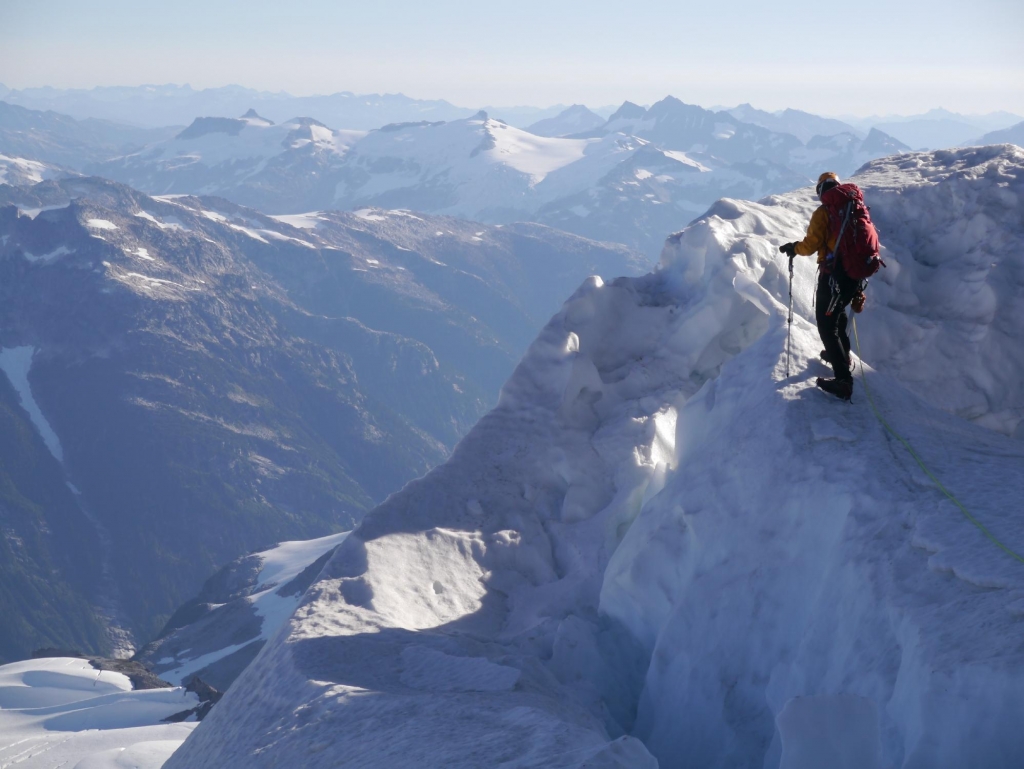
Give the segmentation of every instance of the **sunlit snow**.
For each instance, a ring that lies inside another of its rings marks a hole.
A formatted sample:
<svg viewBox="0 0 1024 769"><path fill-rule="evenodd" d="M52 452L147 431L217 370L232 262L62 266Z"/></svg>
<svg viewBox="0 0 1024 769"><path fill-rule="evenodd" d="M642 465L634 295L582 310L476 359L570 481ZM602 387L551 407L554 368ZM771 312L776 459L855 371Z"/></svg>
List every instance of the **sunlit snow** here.
<svg viewBox="0 0 1024 769"><path fill-rule="evenodd" d="M197 696L178 688L133 691L129 679L121 673L94 669L88 661L75 658L43 658L0 666L0 766L21 769L158 769L195 727L197 723L161 723L162 719L198 705Z"/></svg>

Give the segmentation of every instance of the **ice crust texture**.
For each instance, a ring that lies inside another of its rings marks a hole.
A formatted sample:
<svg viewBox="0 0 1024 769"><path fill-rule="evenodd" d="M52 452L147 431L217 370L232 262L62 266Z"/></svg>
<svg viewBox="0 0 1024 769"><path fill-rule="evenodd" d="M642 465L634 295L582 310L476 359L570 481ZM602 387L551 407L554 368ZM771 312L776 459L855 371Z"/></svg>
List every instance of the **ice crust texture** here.
<svg viewBox="0 0 1024 769"><path fill-rule="evenodd" d="M448 462L383 503L341 545L292 618L167 764L167 769L288 766L415 767L835 767L927 769L1019 766L1024 746L1019 720L1024 708L1024 567L994 546L949 503L874 419L859 379L851 406L816 391L812 379L825 374L811 317L814 260L796 262L793 377L785 378L787 271L777 246L801 234L815 203L807 189L755 203L725 200L667 243L659 271L640 279L588 280L544 329L502 391L501 401L460 444ZM888 269L873 281L860 327L866 373L879 408L973 513L1010 548L1024 553L1024 531L1016 519L1024 491L1023 352L1014 332L1024 327L1024 150L1008 146L905 155L871 163L858 175L881 231Z"/></svg>

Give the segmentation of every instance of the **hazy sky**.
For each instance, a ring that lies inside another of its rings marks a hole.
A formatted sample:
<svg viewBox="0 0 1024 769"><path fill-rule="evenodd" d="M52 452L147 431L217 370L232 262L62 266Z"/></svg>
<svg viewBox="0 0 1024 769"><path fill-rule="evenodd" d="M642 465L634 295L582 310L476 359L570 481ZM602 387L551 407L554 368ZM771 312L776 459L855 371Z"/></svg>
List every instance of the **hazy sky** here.
<svg viewBox="0 0 1024 769"><path fill-rule="evenodd" d="M1024 1L1020 0L813 0L730 0L626 2L622 0L368 0L348 1L177 0L157 3L140 0L0 0L0 83L17 88L33 86L83 87L173 82L205 87L233 84L302 95L335 91L400 92L419 98L443 98L463 106L575 103L599 106L629 100L648 104L668 94L705 106L749 103L769 110L788 106L826 114L916 113L939 105L962 113L1004 109L1024 114Z"/></svg>

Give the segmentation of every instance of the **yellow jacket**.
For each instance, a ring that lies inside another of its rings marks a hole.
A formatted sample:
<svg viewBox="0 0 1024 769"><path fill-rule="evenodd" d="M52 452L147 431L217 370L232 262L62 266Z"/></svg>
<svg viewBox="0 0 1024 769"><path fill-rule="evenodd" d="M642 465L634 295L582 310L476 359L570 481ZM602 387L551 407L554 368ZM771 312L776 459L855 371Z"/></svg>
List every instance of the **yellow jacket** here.
<svg viewBox="0 0 1024 769"><path fill-rule="evenodd" d="M827 209L823 206L819 206L812 215L805 238L796 244L795 249L797 254L807 256L817 251L817 262L821 265L825 260L827 255L835 249L835 238L829 236L829 217Z"/></svg>

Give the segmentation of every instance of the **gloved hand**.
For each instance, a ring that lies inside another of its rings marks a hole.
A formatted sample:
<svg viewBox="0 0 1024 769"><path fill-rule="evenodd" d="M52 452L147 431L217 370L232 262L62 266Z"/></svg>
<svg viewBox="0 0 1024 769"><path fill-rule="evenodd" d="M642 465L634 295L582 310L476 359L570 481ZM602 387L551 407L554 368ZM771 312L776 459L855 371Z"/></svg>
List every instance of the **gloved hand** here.
<svg viewBox="0 0 1024 769"><path fill-rule="evenodd" d="M779 251L785 254L790 257L796 257L796 242L792 242L784 244L779 247Z"/></svg>
<svg viewBox="0 0 1024 769"><path fill-rule="evenodd" d="M855 313L860 313L863 311L866 298L865 294L863 292L859 292L852 298L851 305Z"/></svg>

